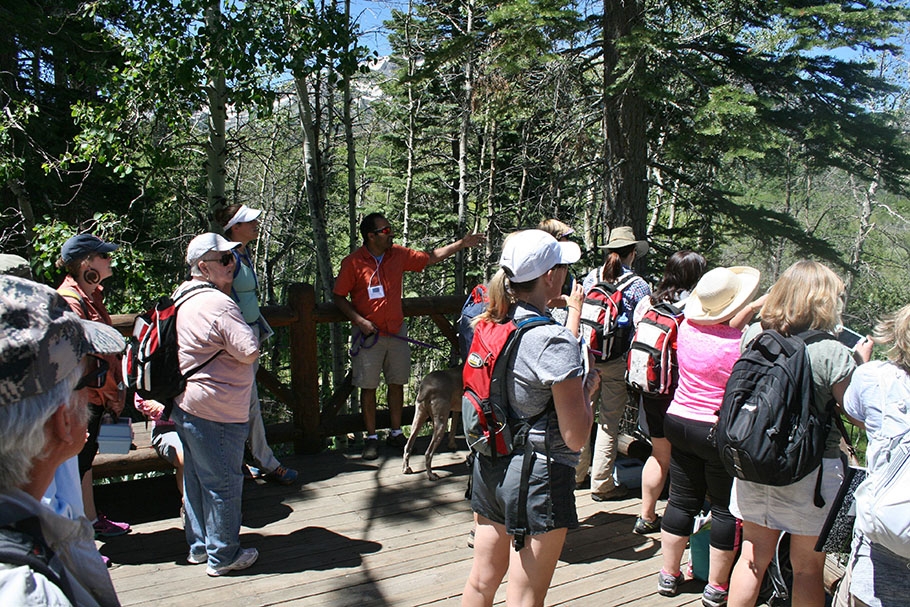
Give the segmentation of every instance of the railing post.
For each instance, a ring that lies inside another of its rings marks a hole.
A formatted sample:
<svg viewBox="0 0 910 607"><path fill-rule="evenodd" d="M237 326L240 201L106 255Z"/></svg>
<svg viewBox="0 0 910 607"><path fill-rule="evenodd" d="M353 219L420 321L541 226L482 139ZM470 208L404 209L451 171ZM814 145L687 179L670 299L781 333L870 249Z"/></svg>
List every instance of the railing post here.
<svg viewBox="0 0 910 607"><path fill-rule="evenodd" d="M299 432L294 444L296 453L317 453L324 449L324 439L319 431L320 415L317 346L317 326L314 313L316 303L314 287L308 284L295 283L289 286L288 304L297 314L298 320L289 326L290 336L290 359L291 391L293 402L293 417L295 427Z"/></svg>

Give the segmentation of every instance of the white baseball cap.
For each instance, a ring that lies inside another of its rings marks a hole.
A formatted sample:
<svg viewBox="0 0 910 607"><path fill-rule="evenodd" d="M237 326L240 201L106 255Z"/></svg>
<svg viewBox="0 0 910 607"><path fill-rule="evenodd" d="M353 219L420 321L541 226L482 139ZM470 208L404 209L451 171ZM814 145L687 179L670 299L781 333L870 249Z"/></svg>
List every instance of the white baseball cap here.
<svg viewBox="0 0 910 607"><path fill-rule="evenodd" d="M187 247L186 259L187 263L191 266L206 254L211 251L224 252L230 251L243 244L239 242L228 241L220 235L212 232L207 232L194 237Z"/></svg>
<svg viewBox="0 0 910 607"><path fill-rule="evenodd" d="M560 242L548 233L541 230L532 229L515 233L508 237L504 244L499 264L507 273L511 282L516 283L528 282L541 276L558 264L570 264L579 260L582 252L576 243L567 241Z"/></svg>

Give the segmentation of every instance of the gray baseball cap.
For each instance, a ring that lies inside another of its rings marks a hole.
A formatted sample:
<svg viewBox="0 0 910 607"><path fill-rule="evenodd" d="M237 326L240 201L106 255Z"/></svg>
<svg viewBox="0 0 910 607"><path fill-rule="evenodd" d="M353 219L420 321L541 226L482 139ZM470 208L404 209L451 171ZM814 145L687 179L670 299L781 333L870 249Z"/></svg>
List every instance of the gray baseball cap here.
<svg viewBox="0 0 910 607"><path fill-rule="evenodd" d="M50 390L66 377L79 365L86 354L115 354L124 351L125 340L114 328L101 323L80 319L58 293L47 286L22 278L10 276L0 276L0 407L15 403L25 398L42 394Z"/></svg>

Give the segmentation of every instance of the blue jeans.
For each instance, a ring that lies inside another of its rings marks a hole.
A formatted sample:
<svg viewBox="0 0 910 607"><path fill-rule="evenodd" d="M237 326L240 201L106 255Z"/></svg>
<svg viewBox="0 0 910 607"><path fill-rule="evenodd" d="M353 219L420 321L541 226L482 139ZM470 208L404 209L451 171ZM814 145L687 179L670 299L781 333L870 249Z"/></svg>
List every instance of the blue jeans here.
<svg viewBox="0 0 910 607"><path fill-rule="evenodd" d="M230 564L235 560L240 549L239 534L241 523L241 503L243 482L242 467L244 445L248 432L248 423L222 423L201 419L175 406L171 417L176 424L178 434L183 445L185 461L184 484L185 531L191 554L199 556L206 552L209 566L216 568Z"/></svg>

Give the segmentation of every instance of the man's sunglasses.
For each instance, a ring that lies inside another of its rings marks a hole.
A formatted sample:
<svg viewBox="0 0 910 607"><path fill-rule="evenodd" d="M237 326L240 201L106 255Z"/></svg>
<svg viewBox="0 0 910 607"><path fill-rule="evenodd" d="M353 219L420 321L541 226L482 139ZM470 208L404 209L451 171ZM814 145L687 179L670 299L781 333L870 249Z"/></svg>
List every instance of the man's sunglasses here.
<svg viewBox="0 0 910 607"><path fill-rule="evenodd" d="M386 226L384 227L379 229L373 230L373 233L376 234L388 235L392 234L393 230L392 230L391 226Z"/></svg>
<svg viewBox="0 0 910 607"><path fill-rule="evenodd" d="M109 368L109 363L105 360L97 356L89 355L89 359L88 370L75 386L74 391L89 387L90 388L100 388L104 386Z"/></svg>
<svg viewBox="0 0 910 607"><path fill-rule="evenodd" d="M233 253L224 253L220 258L214 259L203 260L203 261L210 262L216 261L221 263L225 267L230 265L235 259Z"/></svg>

